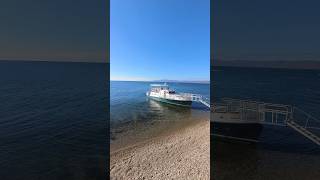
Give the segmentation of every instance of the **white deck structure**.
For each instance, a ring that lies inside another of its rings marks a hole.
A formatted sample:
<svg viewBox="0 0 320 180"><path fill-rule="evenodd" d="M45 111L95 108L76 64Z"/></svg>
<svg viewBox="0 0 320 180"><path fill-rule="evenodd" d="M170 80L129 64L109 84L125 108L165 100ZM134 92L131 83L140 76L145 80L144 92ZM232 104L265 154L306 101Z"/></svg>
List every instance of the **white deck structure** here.
<svg viewBox="0 0 320 180"><path fill-rule="evenodd" d="M275 125L282 126L286 126L290 127L310 140L316 144L320 146L320 121L311 115L307 113L296 107L287 105L267 103L247 100L243 100L227 98L223 98L221 103L214 103L211 109L213 112L224 113L239 113L239 121L249 121L253 120L256 122L263 124Z"/></svg>

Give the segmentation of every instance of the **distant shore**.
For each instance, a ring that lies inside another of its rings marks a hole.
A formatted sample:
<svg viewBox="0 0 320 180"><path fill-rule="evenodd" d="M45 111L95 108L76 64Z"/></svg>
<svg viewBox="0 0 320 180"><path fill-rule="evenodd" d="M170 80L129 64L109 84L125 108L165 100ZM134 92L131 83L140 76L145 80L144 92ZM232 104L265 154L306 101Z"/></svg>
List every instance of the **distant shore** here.
<svg viewBox="0 0 320 180"><path fill-rule="evenodd" d="M122 80L116 79L112 79L109 81L113 81L128 82L140 82L155 83L182 83L189 84L187 83L192 84L210 84L210 83L209 79L208 81L184 81L166 80L168 81L162 80Z"/></svg>
<svg viewBox="0 0 320 180"><path fill-rule="evenodd" d="M111 179L192 179L204 179L202 180L210 179L210 134L209 136L210 127L209 120L202 120L190 124L189 126L178 129L169 133L160 135L159 137L153 138L147 141L135 144L125 148L116 150L110 153L110 175Z"/></svg>
<svg viewBox="0 0 320 180"><path fill-rule="evenodd" d="M284 69L305 70L319 70L320 68L320 61L318 60L213 60L210 66L215 68L224 67L245 68L262 68L267 69L265 68L272 69Z"/></svg>

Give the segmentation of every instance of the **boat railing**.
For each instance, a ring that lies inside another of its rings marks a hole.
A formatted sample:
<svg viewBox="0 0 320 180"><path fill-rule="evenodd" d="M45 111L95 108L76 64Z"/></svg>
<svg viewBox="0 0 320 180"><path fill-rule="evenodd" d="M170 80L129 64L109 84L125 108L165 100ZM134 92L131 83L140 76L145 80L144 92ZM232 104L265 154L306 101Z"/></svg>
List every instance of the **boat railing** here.
<svg viewBox="0 0 320 180"><path fill-rule="evenodd" d="M212 109L213 113L240 113L240 120L251 120L255 119L258 123L264 124L284 126L289 126L295 130L302 134L320 146L320 120L316 118L310 114L302 110L297 107L288 105L280 104L275 104L256 101L246 100L233 99L229 98L224 98L218 103L213 103Z"/></svg>
<svg viewBox="0 0 320 180"><path fill-rule="evenodd" d="M209 98L199 94L185 93L178 93L182 96L188 98L190 98L191 101L193 101L201 103L209 108L210 108L210 100Z"/></svg>
<svg viewBox="0 0 320 180"><path fill-rule="evenodd" d="M180 98L187 98L187 99L191 97L184 95L180 93L174 94L168 94L170 93L164 95L166 96L164 97L169 98L173 98L171 99Z"/></svg>
<svg viewBox="0 0 320 180"><path fill-rule="evenodd" d="M180 95L186 97L190 97L194 94L188 93L177 93Z"/></svg>
<svg viewBox="0 0 320 180"><path fill-rule="evenodd" d="M271 124L285 125L286 122L291 115L292 113L292 107L287 105L277 104L266 103L257 101L245 100L234 99L228 98L223 98L220 103L213 103L212 110L214 112L237 113L241 114L240 115L241 120L257 120L262 123Z"/></svg>

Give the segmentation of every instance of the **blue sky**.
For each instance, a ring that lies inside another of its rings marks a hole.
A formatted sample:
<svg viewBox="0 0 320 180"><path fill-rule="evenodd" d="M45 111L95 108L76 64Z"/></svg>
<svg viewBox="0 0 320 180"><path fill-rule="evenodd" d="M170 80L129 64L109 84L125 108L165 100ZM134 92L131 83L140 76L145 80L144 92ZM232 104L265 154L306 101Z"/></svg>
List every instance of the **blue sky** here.
<svg viewBox="0 0 320 180"><path fill-rule="evenodd" d="M110 66L111 80L157 80L161 79L180 80L209 80L210 70L210 0L110 0Z"/></svg>

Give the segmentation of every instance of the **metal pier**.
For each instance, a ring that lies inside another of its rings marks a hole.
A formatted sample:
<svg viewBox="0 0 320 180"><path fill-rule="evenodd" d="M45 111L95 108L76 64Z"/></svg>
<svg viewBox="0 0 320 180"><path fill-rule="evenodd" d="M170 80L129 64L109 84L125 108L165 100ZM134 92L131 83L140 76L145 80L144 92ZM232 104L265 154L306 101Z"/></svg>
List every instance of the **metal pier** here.
<svg viewBox="0 0 320 180"><path fill-rule="evenodd" d="M320 120L316 118L302 110L296 107L287 105L279 104L274 104L255 101L225 98L219 103L215 103L211 108L213 112L226 113L239 113L240 117L240 120L251 121L253 120L259 123L264 124L283 126L290 127L310 140L314 143L320 146Z"/></svg>

